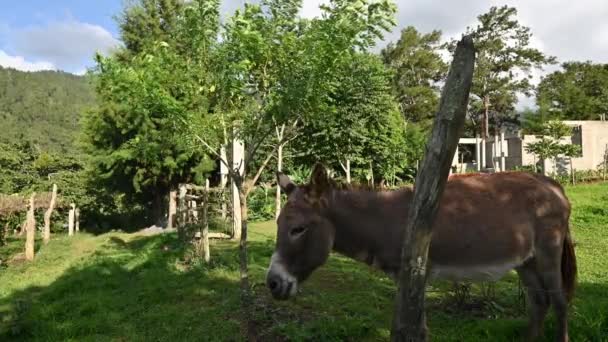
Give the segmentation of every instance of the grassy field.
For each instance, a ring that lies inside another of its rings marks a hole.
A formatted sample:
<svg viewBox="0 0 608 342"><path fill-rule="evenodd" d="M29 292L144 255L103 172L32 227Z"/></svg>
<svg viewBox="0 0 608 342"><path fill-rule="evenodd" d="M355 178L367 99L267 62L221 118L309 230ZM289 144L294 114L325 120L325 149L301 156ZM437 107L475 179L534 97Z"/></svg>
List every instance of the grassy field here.
<svg viewBox="0 0 608 342"><path fill-rule="evenodd" d="M73 238L59 237L40 249L34 263L26 264L17 260L0 269L0 341L241 341L239 314L237 245L229 242L212 243L212 265L202 265L193 261L178 243L175 234L147 236L114 232L98 236L81 234ZM271 300L264 286L264 276L274 244L275 225L271 222L253 224L250 230L250 266L253 286L257 294L255 302L256 331L262 341L285 340L344 341L384 341L388 339L395 287L389 279L368 267L335 255L303 285L302 292L295 300L279 303ZM567 192L573 203L572 227L579 265L579 281L575 299L570 311L571 341L608 341L608 183L567 188ZM438 282L430 284L427 309L432 341L509 341L518 339L525 324L526 313L517 278L514 272L496 284L490 296L487 286L473 285L468 296L456 295L452 284ZM552 340L555 328L552 314L545 326L544 340ZM6 258L7 251L14 252L20 241L12 240L10 246L0 248L1 257Z"/></svg>

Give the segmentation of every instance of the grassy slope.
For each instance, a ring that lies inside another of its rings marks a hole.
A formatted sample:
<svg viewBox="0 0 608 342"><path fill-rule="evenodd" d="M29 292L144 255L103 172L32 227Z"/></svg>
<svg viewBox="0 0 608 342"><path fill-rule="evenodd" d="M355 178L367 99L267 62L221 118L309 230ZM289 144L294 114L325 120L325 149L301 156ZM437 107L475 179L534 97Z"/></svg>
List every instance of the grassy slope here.
<svg viewBox="0 0 608 342"><path fill-rule="evenodd" d="M238 301L238 262L236 245L228 242L215 242L212 247L213 265L203 266L185 262L174 235L144 237L134 234L111 233L96 237L84 234L72 239L62 237L41 248L34 264L14 264L0 271L0 340L89 341L126 341L239 340ZM293 301L277 303L270 300L263 286L263 276L273 248L274 224L268 222L251 225L250 263L253 286L259 294L256 301L256 318L259 323L258 333L266 340L288 335L291 340L386 340L389 333L395 287L387 278L365 266L336 255L303 286L301 295ZM608 184L579 186L567 190L574 205L572 221L573 234L578 244L579 285L571 313L571 337L573 341L608 341L608 262L605 257L608 244ZM513 273L496 285L496 299L489 304L481 300L481 286L475 286L465 305L457 308L449 291L451 284L435 283L430 286L428 305L429 323L433 340L440 341L515 340L526 323L523 302L518 298L518 278ZM552 316L546 324L546 340L551 340L555 330Z"/></svg>

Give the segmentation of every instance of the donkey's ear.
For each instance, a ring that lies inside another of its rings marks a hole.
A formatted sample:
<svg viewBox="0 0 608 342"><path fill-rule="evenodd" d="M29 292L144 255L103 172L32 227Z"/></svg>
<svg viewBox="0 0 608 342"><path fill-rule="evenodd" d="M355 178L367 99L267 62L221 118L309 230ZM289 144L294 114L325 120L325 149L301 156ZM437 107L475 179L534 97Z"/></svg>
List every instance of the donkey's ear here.
<svg viewBox="0 0 608 342"><path fill-rule="evenodd" d="M277 183L283 192L287 194L288 196L296 187L296 186L287 175L279 171L276 174L277 179Z"/></svg>
<svg viewBox="0 0 608 342"><path fill-rule="evenodd" d="M322 193L330 188L332 183L330 181L326 168L320 163L316 163L313 168L311 176L310 183L312 189L315 195L320 196Z"/></svg>

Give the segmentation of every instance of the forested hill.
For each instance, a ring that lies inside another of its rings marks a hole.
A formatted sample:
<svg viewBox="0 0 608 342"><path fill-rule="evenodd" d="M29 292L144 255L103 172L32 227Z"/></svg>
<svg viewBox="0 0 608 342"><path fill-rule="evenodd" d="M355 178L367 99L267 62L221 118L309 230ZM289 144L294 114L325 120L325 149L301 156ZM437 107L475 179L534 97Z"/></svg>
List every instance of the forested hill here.
<svg viewBox="0 0 608 342"><path fill-rule="evenodd" d="M94 90L85 77L57 71L23 72L13 69L0 67L0 141L14 143L28 141L32 142L44 151L63 152L73 152L74 146L74 140L78 132L78 121L82 112L94 104L95 99Z"/></svg>

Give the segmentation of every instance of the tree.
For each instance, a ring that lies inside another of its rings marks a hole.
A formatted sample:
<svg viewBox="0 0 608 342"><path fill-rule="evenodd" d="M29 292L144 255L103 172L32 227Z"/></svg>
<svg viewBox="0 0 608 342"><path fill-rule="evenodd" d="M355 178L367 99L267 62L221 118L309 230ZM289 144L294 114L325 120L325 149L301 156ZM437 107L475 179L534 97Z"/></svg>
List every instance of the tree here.
<svg viewBox="0 0 608 342"><path fill-rule="evenodd" d="M118 24L125 49L118 53L126 58L142 52L147 48L160 41L170 41L175 34L179 19L184 14L185 0L137 0L124 8L123 12L117 17Z"/></svg>
<svg viewBox="0 0 608 342"><path fill-rule="evenodd" d="M598 119L601 114L608 114L608 64L595 64L591 62L568 62L562 64L562 69L554 72L542 78L537 91L537 102L540 114L553 119L570 120L589 120Z"/></svg>
<svg viewBox="0 0 608 342"><path fill-rule="evenodd" d="M425 34L418 32L412 25L402 29L400 39L395 43L389 43L381 52L384 63L393 71L392 84L392 90L398 100L403 117L409 122L422 123L422 127L429 128L435 113L438 104L439 82L445 78L448 66L443 61L439 52L441 45L441 32L437 30Z"/></svg>
<svg viewBox="0 0 608 342"><path fill-rule="evenodd" d="M186 72L188 65L172 50L162 42L131 58L129 64L122 63L114 57L97 56L97 68L96 89L100 103L98 109L88 112L84 118L83 139L85 143L85 150L90 157L91 166L99 185L111 192L126 194L125 199L151 207L151 223L160 224L165 212L165 198L171 188L176 187L178 183L192 181L198 174L208 172L213 168L213 164L205 153L191 150L190 143L183 141L175 130L175 124L172 119L176 112L199 108L202 112L209 106L205 91L192 92L191 87L203 87L192 73Z"/></svg>
<svg viewBox="0 0 608 342"><path fill-rule="evenodd" d="M329 6L323 6L324 14L323 18L310 21L295 20L301 1L269 1L258 4L247 4L227 20L221 33L222 38L211 51L216 83L212 85L214 92L211 110L201 113L194 111L174 111L174 122L182 123L186 140L195 139L205 151L212 154L228 166L229 176L235 184L239 193L242 227L239 250L242 302L247 316L249 312L250 295L247 260L247 196L275 151L271 151L259 164L256 173L251 168L261 149L272 137L274 130L305 115L320 113L328 98L330 90L337 86L328 71L333 70L340 60L347 57L356 49L367 49L379 36L380 31L390 23L395 11L395 6L385 0L376 2L360 1L353 5L350 1L332 1ZM220 148L235 138L244 142L246 147L244 163L237 168L233 167L230 160L221 156Z"/></svg>
<svg viewBox="0 0 608 342"><path fill-rule="evenodd" d="M335 67L336 77L334 82L340 86L332 91L322 111L306 118L302 124L301 135L297 142L297 149L304 155L298 159L303 163L312 163L316 160L322 160L325 164L340 168L344 171L346 181L350 183L352 164L367 171L370 165L384 177L392 180L403 162L404 157L402 150L404 139L404 120L400 116L394 99L390 94L390 81L389 74L378 57L373 55L356 53Z"/></svg>
<svg viewBox="0 0 608 342"><path fill-rule="evenodd" d="M531 33L529 28L520 24L516 18L517 12L516 8L505 6L499 7L492 6L488 12L478 16L479 23L475 29L468 28L467 33L473 36L477 52L474 80L471 92L473 96L469 113L475 125L474 129L487 139L490 129L490 114L494 122L494 130L499 130L504 115L513 111L517 98L518 93L529 95L533 87L530 81L532 68L541 69L543 65L555 63L555 57L545 55L541 51L530 46ZM452 41L451 50L456 45Z"/></svg>
<svg viewBox="0 0 608 342"><path fill-rule="evenodd" d="M559 141L563 138L571 135L572 129L561 121L547 121L543 126L542 134L540 140L527 144L525 148L527 152L535 154L540 159L542 167L543 174L547 173L545 166L545 160L549 159L553 159L556 165L558 155L564 155L569 158L570 166L572 173L572 158L580 156L581 150L580 146L571 144L564 144Z"/></svg>

